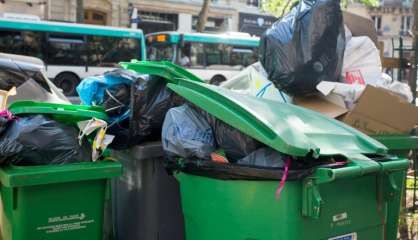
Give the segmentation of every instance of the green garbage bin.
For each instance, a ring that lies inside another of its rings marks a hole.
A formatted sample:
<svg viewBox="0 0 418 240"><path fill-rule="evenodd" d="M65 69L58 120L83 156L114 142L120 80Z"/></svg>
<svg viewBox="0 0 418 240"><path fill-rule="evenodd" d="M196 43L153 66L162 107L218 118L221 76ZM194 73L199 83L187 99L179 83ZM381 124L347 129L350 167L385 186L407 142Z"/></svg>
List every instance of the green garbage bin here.
<svg viewBox="0 0 418 240"><path fill-rule="evenodd" d="M122 175L122 167L120 163L111 161L100 161L98 162L86 162L62 165L24 166L8 166L0 168L0 221L1 239L6 240L70 240L79 239L102 240L104 209L105 200L110 198L110 182L111 178ZM26 101L12 103L8 109L16 115L35 114L45 114L61 122L74 125L79 121L90 119L94 117L106 120L107 116L102 108L59 104L55 104Z"/></svg>
<svg viewBox="0 0 418 240"><path fill-rule="evenodd" d="M418 149L418 136L408 135L376 135L371 137L373 137L387 147L390 153L401 157L408 158L411 151ZM393 201L388 205L388 210L387 233L388 239L396 239L397 235L399 222L398 221L400 209L400 203ZM393 175L396 179L395 182L405 181L406 175L399 172ZM398 199L402 199L403 192L398 190L395 194L394 198Z"/></svg>
<svg viewBox="0 0 418 240"><path fill-rule="evenodd" d="M392 237L388 224L397 222L399 213L387 210L393 205L400 205L400 192L403 188L405 172L408 167L408 160L387 155L387 148L372 138L342 123L319 114L290 104L284 104L235 93L221 88L179 78L178 82L169 83L168 87L192 103L233 127L238 129L268 146L282 153L297 157L310 157L311 161L332 157L344 157L348 163L339 167L319 167L308 177L287 182L279 200L275 199L274 193L279 184L277 180L272 181L240 180L227 180L204 176L186 170L175 174L180 183L182 206L185 218L186 240L226 239L235 240L309 240L316 239L330 240L387 239L396 240L396 235Z"/></svg>
<svg viewBox="0 0 418 240"><path fill-rule="evenodd" d="M105 198L109 198L110 178L121 175L121 163L106 161L63 165L59 166L37 166L23 167L11 166L0 169L1 219L0 229L2 239L6 240L71 240L78 239L101 240Z"/></svg>

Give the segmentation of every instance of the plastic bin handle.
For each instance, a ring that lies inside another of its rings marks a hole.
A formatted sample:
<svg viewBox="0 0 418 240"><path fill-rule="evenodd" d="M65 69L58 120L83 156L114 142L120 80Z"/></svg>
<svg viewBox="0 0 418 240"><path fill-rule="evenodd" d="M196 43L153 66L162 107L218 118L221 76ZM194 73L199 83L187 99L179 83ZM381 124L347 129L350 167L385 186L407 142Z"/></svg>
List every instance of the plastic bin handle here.
<svg viewBox="0 0 418 240"><path fill-rule="evenodd" d="M313 177L315 184L321 184L331 182L336 180L349 178L353 178L365 175L371 173L375 172L379 172L382 168L381 164L377 162L370 159L364 155L358 154L359 155L352 156L349 160L348 166L333 169L331 168L318 168L315 173Z"/></svg>
<svg viewBox="0 0 418 240"><path fill-rule="evenodd" d="M308 217L316 219L320 218L321 206L323 201L318 188L318 185L335 181L336 180L352 178L359 177L371 173L381 172L382 167L380 163L376 162L363 155L359 154L353 156L349 159L350 163L346 166L339 168L318 168L312 177L305 179L303 183L302 194L302 215Z"/></svg>

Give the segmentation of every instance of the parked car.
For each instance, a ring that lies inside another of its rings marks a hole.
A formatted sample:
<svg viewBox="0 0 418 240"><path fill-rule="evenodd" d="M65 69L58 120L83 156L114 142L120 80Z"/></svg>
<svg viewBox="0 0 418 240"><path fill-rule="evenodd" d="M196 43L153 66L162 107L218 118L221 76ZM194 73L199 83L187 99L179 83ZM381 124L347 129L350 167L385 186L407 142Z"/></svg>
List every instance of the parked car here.
<svg viewBox="0 0 418 240"><path fill-rule="evenodd" d="M16 87L18 93L14 96L10 96L8 103L11 103L18 100L28 100L48 102L59 103L69 103L69 101L63 94L61 89L57 88L45 75L45 66L42 60L37 58L19 55L0 53L0 90L10 90L12 87Z"/></svg>

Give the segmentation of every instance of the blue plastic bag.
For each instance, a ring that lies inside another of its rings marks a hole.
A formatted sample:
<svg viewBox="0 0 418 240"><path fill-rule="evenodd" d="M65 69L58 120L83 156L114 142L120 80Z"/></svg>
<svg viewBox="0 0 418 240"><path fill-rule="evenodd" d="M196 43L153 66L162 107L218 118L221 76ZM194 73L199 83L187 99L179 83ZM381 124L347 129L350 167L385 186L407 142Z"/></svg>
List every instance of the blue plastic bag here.
<svg viewBox="0 0 418 240"><path fill-rule="evenodd" d="M139 77L140 75L135 72L127 70L121 69L117 69L98 76L94 76L85 78L77 87L77 91L79 95L82 105L97 106L103 104L105 97L106 90L114 87L120 85L131 85L133 81Z"/></svg>
<svg viewBox="0 0 418 240"><path fill-rule="evenodd" d="M179 107L172 108L167 112L162 129L162 143L164 151L170 156L178 156L188 158L210 159L210 154L215 151L216 145L214 136L211 127L204 117L187 105L183 105Z"/></svg>

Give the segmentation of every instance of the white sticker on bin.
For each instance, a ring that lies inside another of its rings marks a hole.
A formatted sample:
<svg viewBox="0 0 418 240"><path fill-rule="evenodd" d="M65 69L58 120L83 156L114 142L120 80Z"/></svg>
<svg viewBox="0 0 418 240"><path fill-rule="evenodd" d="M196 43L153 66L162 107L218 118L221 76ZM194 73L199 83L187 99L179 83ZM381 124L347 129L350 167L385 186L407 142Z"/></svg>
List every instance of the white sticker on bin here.
<svg viewBox="0 0 418 240"><path fill-rule="evenodd" d="M343 235L327 239L330 240L357 240L357 233L351 233L349 234Z"/></svg>

